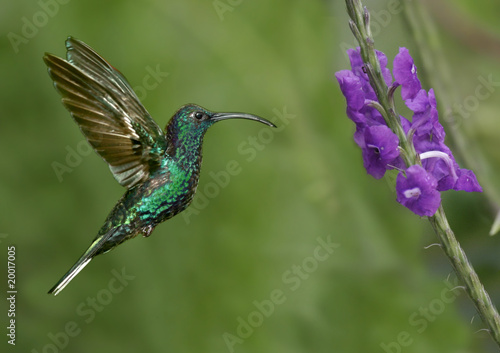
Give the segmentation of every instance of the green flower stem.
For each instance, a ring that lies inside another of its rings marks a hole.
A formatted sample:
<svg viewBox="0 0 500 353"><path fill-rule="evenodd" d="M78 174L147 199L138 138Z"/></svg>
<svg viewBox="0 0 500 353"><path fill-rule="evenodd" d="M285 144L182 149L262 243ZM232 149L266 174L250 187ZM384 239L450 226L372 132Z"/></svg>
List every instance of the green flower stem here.
<svg viewBox="0 0 500 353"><path fill-rule="evenodd" d="M368 12L362 5L360 0L346 0L347 10L351 20L349 24L360 46L361 56L365 65L365 69L380 105L376 107L385 119L387 124L399 138L401 151L401 155L407 166L420 164L420 160L411 141L404 132L398 115L394 107L392 96L393 92L389 92L388 88L383 77L379 62L374 49L374 41L369 27L370 17ZM459 279L464 285L465 289L483 320L487 324L490 334L500 348L500 317L488 294L482 284L451 229L442 205L433 217L428 217L440 241L442 248L449 259Z"/></svg>
<svg viewBox="0 0 500 353"><path fill-rule="evenodd" d="M452 264L459 279L465 286L465 290L473 302L483 321L487 324L490 334L500 348L500 317L488 294L473 267L468 260L466 255L456 238L448 223L442 204L435 215L428 218L440 240L442 248Z"/></svg>

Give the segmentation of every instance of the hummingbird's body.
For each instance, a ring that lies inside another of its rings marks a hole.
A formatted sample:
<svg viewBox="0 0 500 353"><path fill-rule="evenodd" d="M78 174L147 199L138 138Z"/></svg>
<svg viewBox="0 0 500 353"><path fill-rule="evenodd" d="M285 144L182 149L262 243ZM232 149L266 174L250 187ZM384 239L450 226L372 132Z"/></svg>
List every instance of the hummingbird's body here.
<svg viewBox="0 0 500 353"><path fill-rule="evenodd" d="M275 126L266 120L249 114L237 113L214 113L194 104L185 105L176 112L163 132L142 105L124 77L85 43L70 37L66 40L67 61L47 53L44 58L56 88L62 96L63 103L70 112L94 150L107 162L114 177L127 191L114 207L91 245L76 263L49 292L56 295L97 255L107 252L121 243L138 235L149 236L157 225L183 211L193 199L198 183L202 156L201 152L203 137L208 128L218 121L233 118L254 120L271 126Z"/></svg>
<svg viewBox="0 0 500 353"><path fill-rule="evenodd" d="M165 157L165 168L161 168L143 183L128 190L114 207L108 216L95 241L105 234L112 234L103 245L95 254L96 255L107 252L117 245L139 234L149 236L156 226L166 220L176 215L187 208L194 196L198 182L199 164L193 163L192 168L185 169L181 167L170 157Z"/></svg>

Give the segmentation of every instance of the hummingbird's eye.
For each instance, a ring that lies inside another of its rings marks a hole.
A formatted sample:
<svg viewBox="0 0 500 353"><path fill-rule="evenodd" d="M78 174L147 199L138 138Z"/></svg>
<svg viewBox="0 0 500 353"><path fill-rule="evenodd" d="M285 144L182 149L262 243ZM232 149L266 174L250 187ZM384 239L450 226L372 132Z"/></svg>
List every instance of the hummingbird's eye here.
<svg viewBox="0 0 500 353"><path fill-rule="evenodd" d="M194 115L196 119L200 120L205 116L203 115L206 115L201 112L196 112Z"/></svg>

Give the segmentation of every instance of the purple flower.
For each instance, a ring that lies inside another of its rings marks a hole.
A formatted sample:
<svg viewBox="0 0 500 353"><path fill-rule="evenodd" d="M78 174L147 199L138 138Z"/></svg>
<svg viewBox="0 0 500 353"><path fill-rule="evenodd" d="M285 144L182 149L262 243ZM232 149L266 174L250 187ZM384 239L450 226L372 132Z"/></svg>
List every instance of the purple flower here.
<svg viewBox="0 0 500 353"><path fill-rule="evenodd" d="M438 183L436 189L439 191L444 191L452 189L459 191L460 190L471 192L481 192L482 190L473 172L469 170L460 168L448 147L441 143L441 150L434 149L420 154L423 166L428 172L434 176Z"/></svg>
<svg viewBox="0 0 500 353"><path fill-rule="evenodd" d="M431 216L435 214L441 202L440 194L436 189L438 181L422 167L418 165L412 165L405 171L406 177L401 172L397 177L396 183L397 201L419 216Z"/></svg>
<svg viewBox="0 0 500 353"><path fill-rule="evenodd" d="M404 99L405 103L408 107L411 110L415 113L418 113L425 112L429 105L429 101L427 93L424 89L420 89L412 98Z"/></svg>
<svg viewBox="0 0 500 353"><path fill-rule="evenodd" d="M396 83L402 85L401 95L403 100L413 99L421 89L421 84L417 76L417 69L415 65L412 57L411 57L407 48L401 47L403 48L399 48L399 53L395 57L393 64L393 72Z"/></svg>
<svg viewBox="0 0 500 353"><path fill-rule="evenodd" d="M358 76L354 75L353 71L347 70L341 70L335 74L340 86L342 92L346 99L347 107L355 111L360 110L364 106L365 96L361 82Z"/></svg>
<svg viewBox="0 0 500 353"><path fill-rule="evenodd" d="M365 146L364 139L364 132L366 128L370 126L385 125L384 119L378 110L367 104L371 101L376 100L376 95L369 83L368 77L363 71L363 65L359 50L350 49L348 52L351 62L352 70L341 70L335 74L340 86L342 92L346 99L347 107L346 111L347 115L356 125L356 131L354 135L355 142L361 147ZM377 52L380 60L387 64L387 59L383 53ZM386 78L390 82L392 78L388 69L384 68L387 77Z"/></svg>
<svg viewBox="0 0 500 353"><path fill-rule="evenodd" d="M440 204L440 191L450 190L483 191L472 171L460 168L451 151L444 143L445 133L443 126L439 123L437 107L434 91L423 89L417 75L417 70L413 60L406 48L400 48L393 63L394 84L390 70L387 67L387 58L383 53L376 51L385 83L394 87L401 86L401 96L407 106L413 113L411 121L400 115L401 127L406 135L410 137L416 152L420 155L421 165L412 165L398 175L396 185L398 201L420 216L433 216ZM387 125L381 113L373 106L378 98L370 84L360 52L360 48L347 50L351 65L351 70L342 70L335 74L347 103L347 115L356 125L354 140L362 150L363 162L367 173L378 179L385 175L386 170L395 168L403 170L407 167L399 154L399 139Z"/></svg>
<svg viewBox="0 0 500 353"><path fill-rule="evenodd" d="M479 184L475 175L471 170L463 169L459 169L458 173L458 179L454 186L453 190L461 190L469 192L482 192L482 188Z"/></svg>
<svg viewBox="0 0 500 353"><path fill-rule="evenodd" d="M367 127L364 131L364 146L362 146L362 152L364 165L368 173L378 180L383 177L387 169L391 168L391 163L399 156L399 152L398 148L399 144L399 138L393 133L391 129L383 125Z"/></svg>
<svg viewBox="0 0 500 353"><path fill-rule="evenodd" d="M438 122L438 116L437 105L433 89L430 89L428 93L422 88L413 100L408 100L405 102L410 109L414 112L412 119L413 128L417 135L428 135L435 141L443 142L444 140L445 134L443 126Z"/></svg>

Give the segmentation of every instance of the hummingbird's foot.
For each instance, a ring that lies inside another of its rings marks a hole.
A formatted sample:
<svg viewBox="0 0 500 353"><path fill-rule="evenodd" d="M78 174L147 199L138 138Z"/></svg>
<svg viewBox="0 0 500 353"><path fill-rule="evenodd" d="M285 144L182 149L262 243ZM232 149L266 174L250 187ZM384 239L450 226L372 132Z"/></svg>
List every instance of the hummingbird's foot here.
<svg viewBox="0 0 500 353"><path fill-rule="evenodd" d="M153 230L154 230L155 226L156 225L150 225L148 226L147 226L143 228L142 227L142 231L143 237L149 237Z"/></svg>

